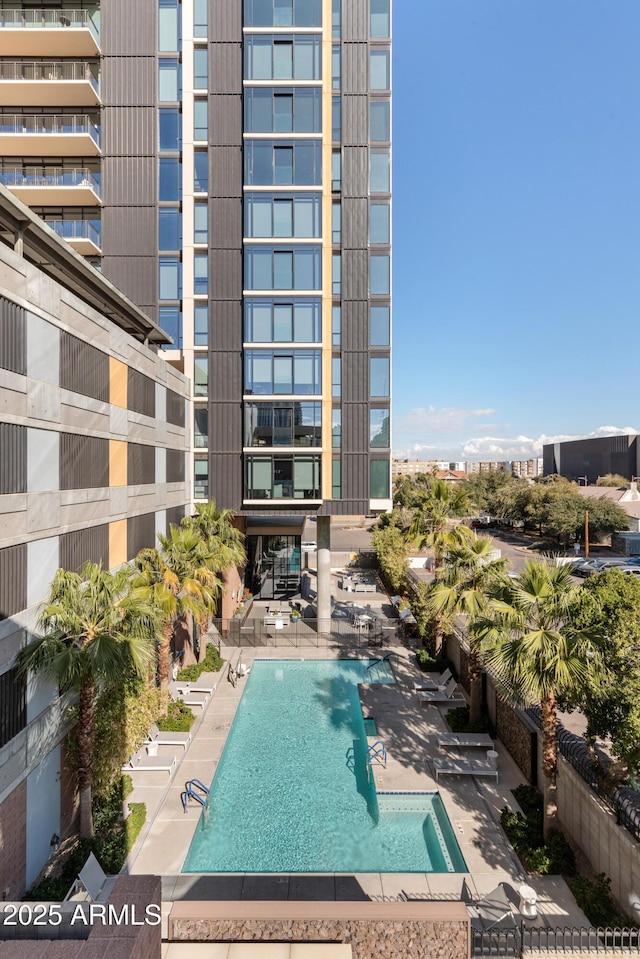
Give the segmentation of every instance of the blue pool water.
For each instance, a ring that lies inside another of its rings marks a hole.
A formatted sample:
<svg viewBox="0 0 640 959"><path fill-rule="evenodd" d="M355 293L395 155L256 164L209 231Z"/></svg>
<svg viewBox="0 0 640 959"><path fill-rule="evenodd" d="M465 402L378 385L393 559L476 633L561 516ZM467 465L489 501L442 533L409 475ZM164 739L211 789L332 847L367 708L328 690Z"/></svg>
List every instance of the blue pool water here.
<svg viewBox="0 0 640 959"><path fill-rule="evenodd" d="M366 669L371 660L293 662L257 660L252 668L211 787L210 810L203 812L182 872L464 872L466 867L439 795L434 793L377 793L367 774L366 756L367 742L357 686L358 682L393 682L388 662Z"/></svg>

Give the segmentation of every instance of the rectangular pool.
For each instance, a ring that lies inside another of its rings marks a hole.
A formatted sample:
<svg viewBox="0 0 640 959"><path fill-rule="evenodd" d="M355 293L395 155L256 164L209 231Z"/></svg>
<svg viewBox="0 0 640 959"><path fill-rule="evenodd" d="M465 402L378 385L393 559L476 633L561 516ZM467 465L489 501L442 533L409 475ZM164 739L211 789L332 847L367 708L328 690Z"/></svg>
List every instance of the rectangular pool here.
<svg viewBox="0 0 640 959"><path fill-rule="evenodd" d="M374 660L322 661L291 661L257 660L253 665L211 787L209 810L203 811L182 872L284 872L463 872L467 869L438 793L377 793L366 763L367 740L358 692L359 682L394 682L388 662L366 668Z"/></svg>

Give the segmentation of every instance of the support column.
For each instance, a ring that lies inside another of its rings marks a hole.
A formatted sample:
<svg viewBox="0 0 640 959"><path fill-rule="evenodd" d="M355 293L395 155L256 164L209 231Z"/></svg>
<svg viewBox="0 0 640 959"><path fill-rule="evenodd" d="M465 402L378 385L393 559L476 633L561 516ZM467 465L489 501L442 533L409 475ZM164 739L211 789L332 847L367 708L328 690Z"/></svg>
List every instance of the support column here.
<svg viewBox="0 0 640 959"><path fill-rule="evenodd" d="M317 608L318 632L329 631L331 615L331 581L330 516L317 516Z"/></svg>

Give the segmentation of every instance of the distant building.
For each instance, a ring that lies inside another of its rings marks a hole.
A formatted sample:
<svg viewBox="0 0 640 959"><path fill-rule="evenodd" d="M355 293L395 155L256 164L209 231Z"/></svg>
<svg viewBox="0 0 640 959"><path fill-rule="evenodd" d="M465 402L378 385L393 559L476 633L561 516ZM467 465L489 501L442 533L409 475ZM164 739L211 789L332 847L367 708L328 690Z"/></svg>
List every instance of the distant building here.
<svg viewBox="0 0 640 959"><path fill-rule="evenodd" d="M542 456L528 460L512 461L511 466L512 475L519 478L534 478L542 475Z"/></svg>
<svg viewBox="0 0 640 959"><path fill-rule="evenodd" d="M466 464L466 471L467 475L473 475L481 473L498 472L508 472L510 468L509 462L505 461L479 461L475 462L469 461Z"/></svg>
<svg viewBox="0 0 640 959"><path fill-rule="evenodd" d="M415 461L409 460L392 460L392 477L395 478L407 475L411 476L419 474L437 474L443 472L459 472L465 475L465 462L451 462L440 460L432 460L428 461L420 460Z"/></svg>
<svg viewBox="0 0 640 959"><path fill-rule="evenodd" d="M640 475L640 447L638 434L622 434L610 436L576 440L544 445L543 450L543 469L544 475L558 474L570 480L585 484L594 485L600 477L610 474L620 474L629 481Z"/></svg>

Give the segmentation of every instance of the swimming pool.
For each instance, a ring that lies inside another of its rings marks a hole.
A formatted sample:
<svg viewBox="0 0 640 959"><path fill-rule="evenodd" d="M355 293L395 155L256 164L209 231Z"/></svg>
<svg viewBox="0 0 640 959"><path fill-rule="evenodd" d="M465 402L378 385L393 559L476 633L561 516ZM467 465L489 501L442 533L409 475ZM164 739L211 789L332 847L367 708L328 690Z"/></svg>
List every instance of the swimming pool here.
<svg viewBox="0 0 640 959"><path fill-rule="evenodd" d="M389 682L394 678L387 661L367 669L372 660L324 661L295 661L257 660L253 665L211 787L210 809L202 814L182 872L466 872L466 867L438 793L377 793L367 773L365 728L358 694L358 683L366 681Z"/></svg>

